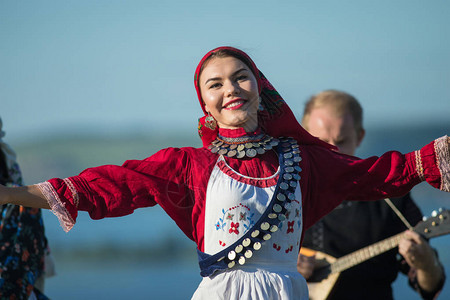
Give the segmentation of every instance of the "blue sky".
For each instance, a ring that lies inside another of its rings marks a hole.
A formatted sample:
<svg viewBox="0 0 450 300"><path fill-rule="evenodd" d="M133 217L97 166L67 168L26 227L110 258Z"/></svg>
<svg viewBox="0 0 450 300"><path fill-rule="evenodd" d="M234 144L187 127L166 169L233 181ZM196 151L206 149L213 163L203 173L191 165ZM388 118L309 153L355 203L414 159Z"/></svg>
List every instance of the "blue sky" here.
<svg viewBox="0 0 450 300"><path fill-rule="evenodd" d="M299 117L306 98L323 89L333 88L348 91L359 99L365 109L365 126L408 125L436 122L448 125L450 106L450 2L442 0L430 1L416 0L386 1L264 1L82 1L0 1L0 112L9 140L22 140L47 135L80 132L99 132L112 134L116 132L176 130L195 133L197 119L201 114L193 85L193 72L202 55L216 46L231 45L246 50Z"/></svg>

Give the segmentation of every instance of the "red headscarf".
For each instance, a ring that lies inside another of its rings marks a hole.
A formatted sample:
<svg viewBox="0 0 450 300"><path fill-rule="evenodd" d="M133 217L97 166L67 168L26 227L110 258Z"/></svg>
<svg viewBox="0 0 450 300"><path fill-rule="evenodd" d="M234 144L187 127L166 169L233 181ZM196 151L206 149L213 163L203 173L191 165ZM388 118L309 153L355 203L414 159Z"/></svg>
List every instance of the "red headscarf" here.
<svg viewBox="0 0 450 300"><path fill-rule="evenodd" d="M226 50L230 52L235 53L239 56L246 58L250 68L256 78L260 95L262 100L261 103L264 109L258 112L258 125L265 133L273 137L277 138L282 136L295 138L299 144L313 144L322 146L327 148L334 149L334 147L309 134L298 122L287 104L261 72L256 66L251 58L244 52L238 49L231 47L218 47L208 52L200 61L195 71L194 82L200 104L205 115L199 119L198 131L203 143L204 147L209 146L212 141L217 137L218 129L213 130L205 126L205 120L207 113L205 109L205 105L201 97L199 82L200 72L205 61L214 53L220 50Z"/></svg>

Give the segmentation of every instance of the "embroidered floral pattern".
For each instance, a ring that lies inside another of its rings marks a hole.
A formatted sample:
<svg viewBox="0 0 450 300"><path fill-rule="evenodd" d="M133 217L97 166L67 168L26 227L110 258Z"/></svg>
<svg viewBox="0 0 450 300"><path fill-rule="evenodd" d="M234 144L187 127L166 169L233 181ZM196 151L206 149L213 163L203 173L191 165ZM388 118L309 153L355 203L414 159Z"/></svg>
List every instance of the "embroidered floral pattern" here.
<svg viewBox="0 0 450 300"><path fill-rule="evenodd" d="M286 233L287 233L287 234L295 232L294 231L294 225L295 221L289 221L287 222L288 226Z"/></svg>
<svg viewBox="0 0 450 300"><path fill-rule="evenodd" d="M215 224L215 229L220 230L228 234L235 234L244 233L248 231L255 223L253 219L255 214L250 212L250 208L244 204L240 203L240 204L232 207L228 209L222 209L221 216ZM220 240L219 241L219 246L225 247L226 243ZM239 211L233 212L237 209L243 210L245 211Z"/></svg>
<svg viewBox="0 0 450 300"><path fill-rule="evenodd" d="M236 222L237 223L231 222L230 229L229 228L229 233L232 233L239 234L239 229L238 231L239 225L239 224L240 223Z"/></svg>

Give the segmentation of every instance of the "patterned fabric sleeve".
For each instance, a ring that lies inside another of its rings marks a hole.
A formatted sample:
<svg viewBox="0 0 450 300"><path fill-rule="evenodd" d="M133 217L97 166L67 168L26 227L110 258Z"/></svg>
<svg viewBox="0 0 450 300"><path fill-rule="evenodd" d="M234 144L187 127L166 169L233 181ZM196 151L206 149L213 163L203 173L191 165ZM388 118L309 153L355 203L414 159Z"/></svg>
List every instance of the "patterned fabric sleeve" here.
<svg viewBox="0 0 450 300"><path fill-rule="evenodd" d="M131 213L138 208L152 206L159 204L177 223L190 238L192 234L192 225L190 221L190 216L193 205L193 198L189 190L188 183L189 179L187 175L190 165L189 155L181 149L169 148L160 151L154 155L144 160L133 160L127 161L121 166L108 165L88 169L76 176L63 179L54 178L38 185L45 196L52 210L59 220L64 230L69 231L75 223L79 211L87 211L92 219L123 216Z"/></svg>

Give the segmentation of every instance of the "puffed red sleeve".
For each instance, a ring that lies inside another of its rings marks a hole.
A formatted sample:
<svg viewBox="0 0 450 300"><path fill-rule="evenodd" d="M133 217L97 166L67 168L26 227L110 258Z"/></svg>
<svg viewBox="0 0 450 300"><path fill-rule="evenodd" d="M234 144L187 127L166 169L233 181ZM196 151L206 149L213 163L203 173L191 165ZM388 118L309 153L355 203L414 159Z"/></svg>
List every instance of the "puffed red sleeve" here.
<svg viewBox="0 0 450 300"><path fill-rule="evenodd" d="M434 187L449 192L450 188L450 170L449 138L445 136L432 142L419 150L405 154L394 151L388 152L379 157L374 156L366 159L361 159L314 146L306 147L303 153L303 170L308 174L301 183L303 197L305 229L308 228L344 200L376 200L388 197L396 197L404 195L420 182L426 181Z"/></svg>
<svg viewBox="0 0 450 300"><path fill-rule="evenodd" d="M107 217L115 217L130 214L137 208L152 206L159 204L175 221L184 232L191 235L191 228L190 217L185 216L191 214L194 200L189 188L187 172L190 168L190 161L188 153L182 149L168 148L160 151L145 160L128 160L122 166L108 165L91 168L85 170L77 176L62 179L54 178L38 185L46 198L53 212L59 219L61 224L65 231L70 230L75 223L79 211L87 211L92 219L99 219Z"/></svg>

